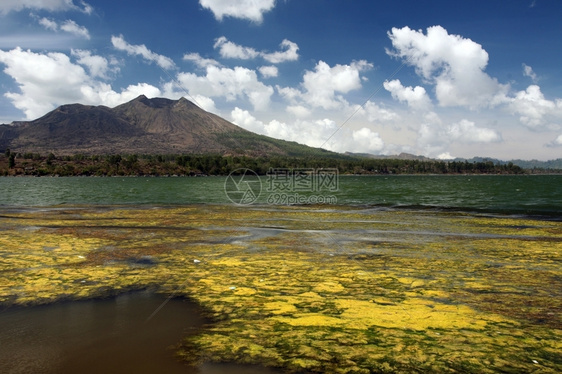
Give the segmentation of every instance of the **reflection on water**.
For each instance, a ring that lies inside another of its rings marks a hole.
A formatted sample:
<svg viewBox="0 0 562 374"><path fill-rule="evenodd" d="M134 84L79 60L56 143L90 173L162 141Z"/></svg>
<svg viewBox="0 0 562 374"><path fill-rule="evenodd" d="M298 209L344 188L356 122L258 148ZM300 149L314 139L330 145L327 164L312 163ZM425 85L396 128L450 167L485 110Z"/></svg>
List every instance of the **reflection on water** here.
<svg viewBox="0 0 562 374"><path fill-rule="evenodd" d="M194 303L181 299L172 299L151 318L147 320L166 299L148 292L135 292L108 299L73 302L62 302L44 306L12 309L0 312L0 373L30 373L45 374L58 373L188 373L208 374L231 373L243 374L275 373L264 368L224 364L206 364L198 368L188 367L174 359L174 347L186 335L196 333L201 326L208 321L201 317L201 310Z"/></svg>

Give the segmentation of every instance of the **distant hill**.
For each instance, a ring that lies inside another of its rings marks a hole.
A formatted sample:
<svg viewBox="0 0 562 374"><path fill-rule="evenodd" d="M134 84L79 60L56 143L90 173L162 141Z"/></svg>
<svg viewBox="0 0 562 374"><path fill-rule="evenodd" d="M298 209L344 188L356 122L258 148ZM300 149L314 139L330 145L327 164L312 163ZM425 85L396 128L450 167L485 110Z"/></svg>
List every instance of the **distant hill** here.
<svg viewBox="0 0 562 374"><path fill-rule="evenodd" d="M0 125L0 151L10 148L13 152L47 154L51 152L60 155L89 154L209 154L258 156L271 155L302 156L312 154L319 156L338 154L296 143L276 139L256 134L241 128L218 116L205 111L186 99L173 100L162 98L149 99L142 95L129 102L113 108L103 106L90 106L78 104L63 105L36 120L15 122L10 125Z"/></svg>
<svg viewBox="0 0 562 374"><path fill-rule="evenodd" d="M524 169L551 169L562 170L562 158L555 159L546 161L532 160L525 160L517 159L506 161L493 158L483 157L474 157L470 159L455 158L455 161L481 162L491 161L495 164L502 165L512 163Z"/></svg>
<svg viewBox="0 0 562 374"><path fill-rule="evenodd" d="M436 159L434 159L419 155L415 155L407 153L401 153L397 155L377 155L366 153L358 153L346 152L345 154L352 157L357 157L375 159L381 159L404 160L408 160L431 161Z"/></svg>
<svg viewBox="0 0 562 374"><path fill-rule="evenodd" d="M474 157L469 159L461 158L456 158L452 160L438 160L419 155L415 155L407 153L401 153L397 155L376 155L364 153L356 153L346 152L345 154L352 157L358 157L374 159L408 160L429 161L443 161L450 162L450 161L475 163L484 162L492 162L493 164L506 165L511 163L525 169L551 169L562 170L562 158L547 161L531 160L525 160L517 159L508 161L487 157Z"/></svg>

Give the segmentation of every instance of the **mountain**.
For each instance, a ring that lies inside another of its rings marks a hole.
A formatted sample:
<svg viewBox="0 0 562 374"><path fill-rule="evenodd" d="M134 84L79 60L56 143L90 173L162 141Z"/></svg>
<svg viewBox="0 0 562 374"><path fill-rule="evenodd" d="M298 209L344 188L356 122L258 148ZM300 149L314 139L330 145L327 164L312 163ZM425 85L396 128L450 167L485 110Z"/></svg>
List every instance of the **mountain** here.
<svg viewBox="0 0 562 374"><path fill-rule="evenodd" d="M378 155L366 153L359 153L345 152L345 155L356 157L366 158L373 159L381 159L404 160L410 160L427 161L436 160L423 156L419 155L415 155L403 152L397 155Z"/></svg>
<svg viewBox="0 0 562 374"><path fill-rule="evenodd" d="M54 153L58 155L87 154L114 154L118 153L141 154L178 154L182 153L201 154L209 153L256 156L269 155L303 156L308 154L323 155L337 155L331 152L256 134L241 128L216 115L205 111L186 99L173 100L162 98L148 98L142 95L129 102L113 108L103 106L92 106L77 104L64 105L35 120L14 122L10 125L0 125L0 151L7 149L22 153Z"/></svg>
<svg viewBox="0 0 562 374"><path fill-rule="evenodd" d="M555 159L544 161L534 160L530 160L514 159L507 161L494 158L486 157L474 157L469 159L459 158L454 159L454 161L469 162L469 163L484 162L491 162L495 164L505 165L510 163L518 166L524 169L537 169L558 170L562 170L562 158Z"/></svg>

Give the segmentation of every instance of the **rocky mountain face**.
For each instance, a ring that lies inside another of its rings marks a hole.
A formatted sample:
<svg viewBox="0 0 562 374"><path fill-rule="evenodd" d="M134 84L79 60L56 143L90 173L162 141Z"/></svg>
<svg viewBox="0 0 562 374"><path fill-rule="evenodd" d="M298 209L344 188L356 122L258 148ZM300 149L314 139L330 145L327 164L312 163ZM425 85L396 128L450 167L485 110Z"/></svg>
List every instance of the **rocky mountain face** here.
<svg viewBox="0 0 562 374"><path fill-rule="evenodd" d="M52 152L58 155L85 154L113 154L118 153L141 154L179 154L183 153L200 154L208 153L256 156L265 155L286 155L297 156L313 153L325 154L326 152L295 143L271 138L247 131L216 115L205 111L186 99L173 100L162 98L148 98L142 95L135 99L114 108L76 104L63 105L41 117L32 121L15 122L9 125L0 125L0 151L10 148L13 151L39 153L43 154Z"/></svg>

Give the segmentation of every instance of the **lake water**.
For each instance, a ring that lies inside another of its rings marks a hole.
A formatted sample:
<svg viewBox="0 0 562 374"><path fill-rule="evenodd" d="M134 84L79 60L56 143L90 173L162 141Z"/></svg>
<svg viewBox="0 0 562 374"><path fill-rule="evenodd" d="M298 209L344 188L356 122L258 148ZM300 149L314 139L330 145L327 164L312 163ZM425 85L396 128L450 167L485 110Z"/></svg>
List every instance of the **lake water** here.
<svg viewBox="0 0 562 374"><path fill-rule="evenodd" d="M174 359L174 348L182 338L195 333L206 323L211 322L201 316L201 310L195 303L179 298L168 300L163 296L146 291L139 291L103 299L67 302L24 308L14 308L2 311L0 316L0 368L2 373L21 374L127 373L214 374L229 373L242 374L275 373L267 369L247 366L206 364L198 368L189 367Z"/></svg>
<svg viewBox="0 0 562 374"><path fill-rule="evenodd" d="M419 175L413 176L398 175L394 176L339 176L336 183L324 188L313 185L299 185L287 183L283 189L278 184L272 186L272 180L264 176L245 179L256 186L256 204L278 203L321 202L326 201L343 205L448 209L558 217L562 214L562 175L527 175L521 176L499 175L455 175L433 176ZM140 204L162 205L193 204L230 204L244 202L228 192L227 177L129 178L88 178L84 177L62 178L11 178L1 177L0 182L0 206L50 206L66 204L91 205Z"/></svg>

